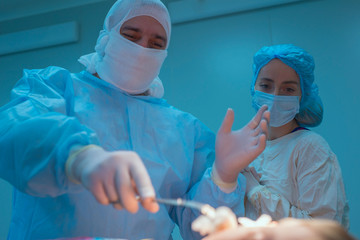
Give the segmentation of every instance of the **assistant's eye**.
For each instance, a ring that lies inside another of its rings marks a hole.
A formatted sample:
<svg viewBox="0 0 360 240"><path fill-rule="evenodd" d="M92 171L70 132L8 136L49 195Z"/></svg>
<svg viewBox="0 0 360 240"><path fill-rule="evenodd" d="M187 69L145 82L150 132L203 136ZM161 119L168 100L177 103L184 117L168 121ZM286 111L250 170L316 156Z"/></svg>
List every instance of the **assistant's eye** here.
<svg viewBox="0 0 360 240"><path fill-rule="evenodd" d="M281 91L282 95L297 95L298 89L297 87L293 86L285 86L281 88Z"/></svg>
<svg viewBox="0 0 360 240"><path fill-rule="evenodd" d="M262 89L269 89L270 88L269 84L259 84L259 87Z"/></svg>

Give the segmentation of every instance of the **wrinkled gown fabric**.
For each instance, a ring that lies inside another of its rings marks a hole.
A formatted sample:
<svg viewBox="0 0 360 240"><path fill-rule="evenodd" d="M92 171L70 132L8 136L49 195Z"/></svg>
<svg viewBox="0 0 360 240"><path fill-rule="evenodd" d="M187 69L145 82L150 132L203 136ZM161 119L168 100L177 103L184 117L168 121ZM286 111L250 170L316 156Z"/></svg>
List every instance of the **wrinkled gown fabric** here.
<svg viewBox="0 0 360 240"><path fill-rule="evenodd" d="M318 218L332 219L337 221L347 228L349 227L348 212L348 208L341 171L336 155L331 150L328 144L321 136L314 132L307 130L299 130L274 140L268 141L265 151L250 165L254 166L257 172L262 174L260 181L261 185L254 188L247 193L247 198L245 206L245 212L247 217L255 219L262 214L269 214L275 221L286 217L303 218L301 219Z"/></svg>
<svg viewBox="0 0 360 240"><path fill-rule="evenodd" d="M229 194L223 193L210 179L211 166L214 160L214 134L191 114L185 113L169 105L165 100L148 96L132 96L84 71L75 74L58 67L49 67L45 69L31 70L24 70L24 75L12 91L12 101L0 108L0 177L15 186L13 201L13 213L8 238L12 240L39 239L49 239L80 236L136 239L148 238L159 239L170 239L174 224L178 223L183 239L196 239L201 237L191 231L191 222L200 214L196 210L160 205L160 210L155 214L147 212L142 208L135 214L114 209L111 205L100 205L86 188L69 181L65 174L65 164L71 148L76 145L98 144L108 151L117 150L129 150L136 151L142 159L148 171L158 197L167 198L185 198L207 203L215 207L225 205L231 207L239 217L244 214L243 200L245 189L245 179L240 175L237 189Z"/></svg>

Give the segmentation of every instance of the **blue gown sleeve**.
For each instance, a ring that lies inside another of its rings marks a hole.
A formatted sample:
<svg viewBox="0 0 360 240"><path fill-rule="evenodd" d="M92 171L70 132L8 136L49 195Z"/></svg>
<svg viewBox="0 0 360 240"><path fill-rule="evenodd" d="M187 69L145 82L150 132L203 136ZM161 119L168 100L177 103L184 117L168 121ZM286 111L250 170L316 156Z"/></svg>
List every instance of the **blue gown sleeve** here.
<svg viewBox="0 0 360 240"><path fill-rule="evenodd" d="M222 206L226 206L232 209L233 212L238 216L244 216L244 200L246 184L246 181L244 176L240 174L238 178L238 186L232 193L224 193L211 179L211 167L215 159L215 137L213 133L199 121L197 119L195 127L196 131L194 162L191 177L191 182L188 193L182 198L197 201L201 203L206 203L215 208ZM201 214L198 210L187 208L178 207L173 209L172 217L178 225L183 239L201 239L201 235L198 233L191 230L191 223Z"/></svg>
<svg viewBox="0 0 360 240"><path fill-rule="evenodd" d="M97 139L94 133L71 115L72 99L71 101L72 85L71 74L65 69L54 67L49 67L42 70L25 70L23 75L12 91L11 101L0 108L0 177L7 181L21 191L34 196L44 197L49 196L57 196L77 187L66 178L65 171L65 163L71 148L76 145L97 144Z"/></svg>

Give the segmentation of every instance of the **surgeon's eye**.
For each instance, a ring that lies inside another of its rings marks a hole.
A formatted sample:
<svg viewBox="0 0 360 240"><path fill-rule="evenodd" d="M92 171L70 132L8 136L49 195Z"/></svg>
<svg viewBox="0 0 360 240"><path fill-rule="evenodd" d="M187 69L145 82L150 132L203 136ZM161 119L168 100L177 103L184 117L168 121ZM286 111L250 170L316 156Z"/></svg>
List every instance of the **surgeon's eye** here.
<svg viewBox="0 0 360 240"><path fill-rule="evenodd" d="M149 48L158 49L165 49L166 47L166 38L162 36L158 35L154 34L156 35L151 36L148 40L148 46Z"/></svg>
<svg viewBox="0 0 360 240"><path fill-rule="evenodd" d="M121 33L122 36L127 39L134 42L135 41L138 39L137 34L125 33Z"/></svg>
<svg viewBox="0 0 360 240"><path fill-rule="evenodd" d="M165 49L165 44L161 41L150 41L149 46L149 48L158 49Z"/></svg>

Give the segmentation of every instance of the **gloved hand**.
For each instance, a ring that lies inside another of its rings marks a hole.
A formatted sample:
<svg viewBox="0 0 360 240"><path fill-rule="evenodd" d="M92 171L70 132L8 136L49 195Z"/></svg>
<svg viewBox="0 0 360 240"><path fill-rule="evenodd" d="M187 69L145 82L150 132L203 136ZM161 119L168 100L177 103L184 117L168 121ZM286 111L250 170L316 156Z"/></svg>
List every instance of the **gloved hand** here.
<svg viewBox="0 0 360 240"><path fill-rule="evenodd" d="M265 149L266 143L267 127L270 117L270 113L267 109L267 105L263 105L249 123L240 130L232 131L232 127L234 120L234 113L232 109L229 109L226 114L225 118L217 134L215 150L216 150L216 157L214 165L216 169L217 174L224 183L232 183L237 181L238 174L246 167Z"/></svg>
<svg viewBox="0 0 360 240"><path fill-rule="evenodd" d="M70 156L67 163L67 174L69 178L79 182L92 193L98 202L102 204L112 204L115 208L120 209L124 208L130 212L135 213L138 209L138 203L137 194L140 194L141 203L145 209L151 212L157 212L159 208L158 204L154 200L155 196L155 192L146 169L141 159L135 152L129 151L119 151L109 152L100 147L97 146L93 147L86 147L74 154L73 159Z"/></svg>

